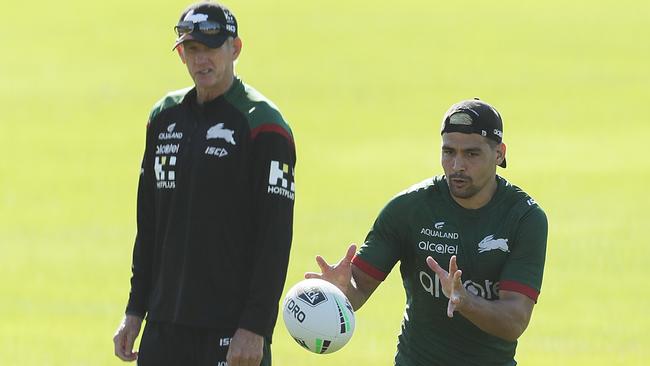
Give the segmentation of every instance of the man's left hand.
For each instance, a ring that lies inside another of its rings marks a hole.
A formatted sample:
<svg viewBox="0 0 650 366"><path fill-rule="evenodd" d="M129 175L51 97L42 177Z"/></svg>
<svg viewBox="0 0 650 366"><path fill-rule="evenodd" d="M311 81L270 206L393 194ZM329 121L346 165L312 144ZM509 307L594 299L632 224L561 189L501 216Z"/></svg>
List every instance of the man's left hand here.
<svg viewBox="0 0 650 366"><path fill-rule="evenodd" d="M449 298L447 313L448 317L453 317L453 313L461 307L468 294L462 283L461 279L462 271L458 269L455 255L451 257L449 265L449 272L443 269L430 255L426 260L427 264L437 275L440 279L444 296Z"/></svg>
<svg viewBox="0 0 650 366"><path fill-rule="evenodd" d="M239 328L235 333L230 343L226 359L229 366L259 366L263 357L264 338L257 334L242 328Z"/></svg>

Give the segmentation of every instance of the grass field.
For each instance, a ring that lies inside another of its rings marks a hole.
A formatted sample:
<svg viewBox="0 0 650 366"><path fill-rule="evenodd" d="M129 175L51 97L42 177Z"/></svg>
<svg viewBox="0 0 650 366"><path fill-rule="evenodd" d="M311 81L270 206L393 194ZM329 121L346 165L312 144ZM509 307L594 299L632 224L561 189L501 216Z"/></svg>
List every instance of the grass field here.
<svg viewBox="0 0 650 366"><path fill-rule="evenodd" d="M520 340L517 358L521 365L647 365L650 359L650 268L650 242L644 232L650 221L648 188L650 160L643 155L650 131L648 112L650 101L650 3L642 0L594 1L481 1L437 2L409 0L401 1L229 1L239 20L244 46L237 73L277 103L294 129L298 152L295 236L287 286L301 279L303 272L315 269L315 254L338 260L349 242L362 241L377 212L394 193L428 176L440 173L438 126L443 112L454 102L477 95L498 107L504 117L509 167L499 173L532 194L545 209L551 222L544 286L528 330ZM174 37L171 29L185 3L166 1L152 2L67 0L62 2L4 2L0 38L3 47L0 68L0 365L120 365L112 353L112 335L123 313L129 287L131 249L135 230L135 191L149 107L167 91L187 86L191 80L171 49ZM290 339L280 322L274 338L274 366L391 365L405 296L396 270L357 316L357 332L348 347L328 357L308 354Z"/></svg>

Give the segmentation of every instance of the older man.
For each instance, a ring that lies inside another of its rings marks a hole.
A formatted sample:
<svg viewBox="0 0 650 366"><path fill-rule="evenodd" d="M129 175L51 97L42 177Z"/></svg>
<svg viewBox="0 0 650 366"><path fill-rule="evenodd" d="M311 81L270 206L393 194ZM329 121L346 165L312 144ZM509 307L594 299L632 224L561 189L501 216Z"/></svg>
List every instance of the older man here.
<svg viewBox="0 0 650 366"><path fill-rule="evenodd" d="M292 234L295 152L292 132L275 105L254 89L235 76L234 65L242 49L236 18L225 6L204 1L191 6L183 12L175 28L178 37L175 46L194 83L193 87L169 93L154 106L150 116L146 136L146 144L138 189L137 232L133 253L131 290L125 316L114 338L115 353L123 361L137 360L139 365L207 365L254 366L271 364L270 343L278 312L277 305L285 281ZM139 353L132 351L144 317L147 321L140 344Z"/></svg>

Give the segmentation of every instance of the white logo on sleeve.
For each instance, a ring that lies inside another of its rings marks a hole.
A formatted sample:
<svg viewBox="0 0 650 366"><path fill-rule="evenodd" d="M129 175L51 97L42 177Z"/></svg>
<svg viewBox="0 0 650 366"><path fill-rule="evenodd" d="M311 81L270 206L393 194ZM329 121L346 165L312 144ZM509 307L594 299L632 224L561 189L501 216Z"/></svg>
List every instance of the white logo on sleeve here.
<svg viewBox="0 0 650 366"><path fill-rule="evenodd" d="M227 142L233 145L237 145L234 139L234 130L226 129L224 127L224 123L219 123L209 128L207 132L206 139L223 139Z"/></svg>
<svg viewBox="0 0 650 366"><path fill-rule="evenodd" d="M446 222L438 222L434 224L435 229L439 229L438 230L442 229L445 223Z"/></svg>
<svg viewBox="0 0 650 366"><path fill-rule="evenodd" d="M281 163L278 161L272 160L270 163L268 189L268 193L275 194L294 200L295 191L294 174L293 169L289 173L289 165L285 163Z"/></svg>
<svg viewBox="0 0 650 366"><path fill-rule="evenodd" d="M157 182L157 189L171 189L175 188L175 174L176 156L155 156L154 169L155 175Z"/></svg>
<svg viewBox="0 0 650 366"><path fill-rule="evenodd" d="M504 252L509 252L509 248L507 243L509 239L498 238L500 239L494 239L494 235L488 235L478 243L478 250L480 254L484 252L498 249Z"/></svg>

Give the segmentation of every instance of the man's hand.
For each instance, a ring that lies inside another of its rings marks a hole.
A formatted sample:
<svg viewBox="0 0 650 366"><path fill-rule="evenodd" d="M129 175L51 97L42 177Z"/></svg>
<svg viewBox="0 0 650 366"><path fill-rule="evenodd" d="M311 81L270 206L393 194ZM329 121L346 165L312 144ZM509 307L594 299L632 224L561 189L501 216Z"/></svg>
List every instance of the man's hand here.
<svg viewBox="0 0 650 366"><path fill-rule="evenodd" d="M264 338L257 334L242 328L239 328L235 333L230 343L226 359L228 366L259 366L263 357Z"/></svg>
<svg viewBox="0 0 650 366"><path fill-rule="evenodd" d="M447 313L448 317L453 317L453 313L457 311L468 320L485 332L510 342L516 341L523 333L529 323L535 301L526 295L513 291L500 290L497 299L489 301L479 296L470 293L463 287L461 279L462 271L458 269L456 256L452 256L449 265L449 272L445 271L431 256L426 259L427 264L439 277L444 295L449 298Z"/></svg>
<svg viewBox="0 0 650 366"><path fill-rule="evenodd" d="M453 317L453 313L458 310L463 304L468 294L462 283L461 279L462 271L458 269L455 255L451 257L449 264L449 272L445 271L430 255L426 260L427 264L437 275L440 279L444 295L449 298L447 313L448 317Z"/></svg>
<svg viewBox="0 0 650 366"><path fill-rule="evenodd" d="M134 361L138 357L137 352L133 352L133 347L140 330L143 319L139 317L131 315L126 315L119 326L113 338L115 355L123 361Z"/></svg>
<svg viewBox="0 0 650 366"><path fill-rule="evenodd" d="M356 245L351 244L347 251L346 255L335 265L331 266L319 255L316 257L316 261L322 272L322 274L311 272L307 272L304 277L307 279L312 278L319 278L327 281L333 284L343 291L345 294L349 294L350 290L352 274L352 270L351 261L356 251Z"/></svg>

